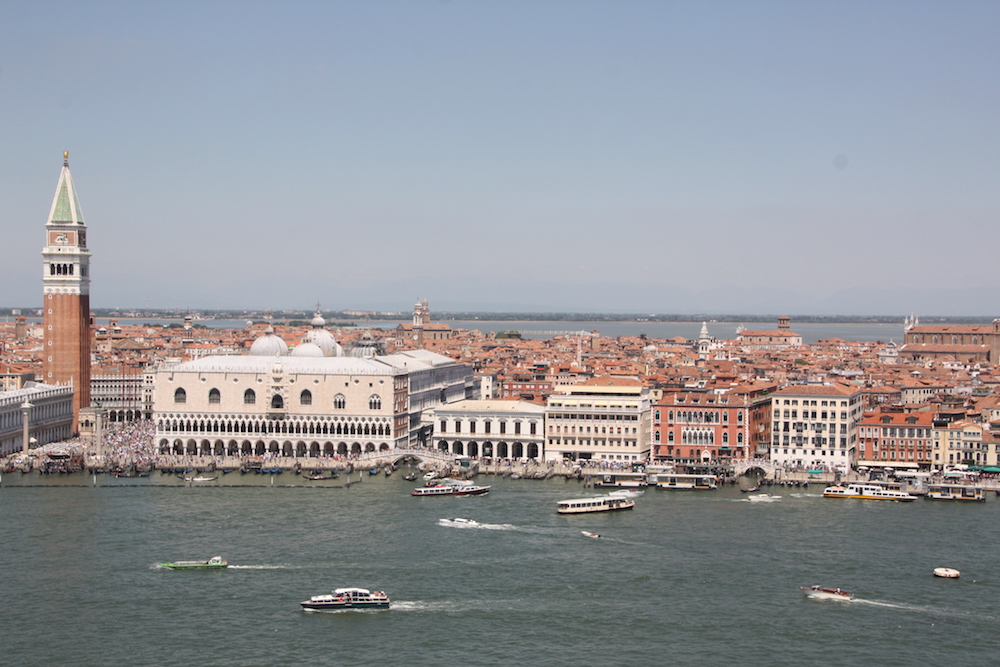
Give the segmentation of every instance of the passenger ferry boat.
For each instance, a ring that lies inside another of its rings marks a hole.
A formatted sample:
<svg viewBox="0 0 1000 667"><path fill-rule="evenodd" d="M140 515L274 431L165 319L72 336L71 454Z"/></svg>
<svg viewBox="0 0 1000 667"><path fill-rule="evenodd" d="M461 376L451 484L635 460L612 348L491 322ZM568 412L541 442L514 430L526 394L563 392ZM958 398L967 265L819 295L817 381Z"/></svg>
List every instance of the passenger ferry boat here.
<svg viewBox="0 0 1000 667"><path fill-rule="evenodd" d="M207 560L197 561L184 561L166 562L158 564L162 567L170 569L224 569L228 567L228 562L219 557L218 555Z"/></svg>
<svg viewBox="0 0 1000 667"><path fill-rule="evenodd" d="M490 492L491 486L479 486L464 480L434 480L423 486L412 490L411 495L416 496L461 496L482 495Z"/></svg>
<svg viewBox="0 0 1000 667"><path fill-rule="evenodd" d="M930 484L926 494L926 498L932 500L962 501L971 502L984 502L986 498L985 493L983 489L975 486L946 483L939 484Z"/></svg>
<svg viewBox="0 0 1000 667"><path fill-rule="evenodd" d="M635 501L620 495L607 495L559 501L557 505L557 512L561 514L590 513L624 510L632 509L635 505Z"/></svg>
<svg viewBox="0 0 1000 667"><path fill-rule="evenodd" d="M384 592L374 592L361 588L339 588L334 590L332 594L313 596L308 600L300 603L304 610L312 611L359 609L387 609L390 605L390 600Z"/></svg>
<svg viewBox="0 0 1000 667"><path fill-rule="evenodd" d="M717 489L717 481L715 476L702 474L690 474L660 473L656 475L656 484L657 488L679 490L712 490Z"/></svg>
<svg viewBox="0 0 1000 667"><path fill-rule="evenodd" d="M594 487L644 488L648 485L648 476L646 473L624 472L608 472L600 475L598 479L594 482Z"/></svg>
<svg viewBox="0 0 1000 667"><path fill-rule="evenodd" d="M908 502L916 500L916 497L901 490L870 483L851 483L845 486L839 485L827 487L824 491L823 497L832 498L843 498L885 500Z"/></svg>

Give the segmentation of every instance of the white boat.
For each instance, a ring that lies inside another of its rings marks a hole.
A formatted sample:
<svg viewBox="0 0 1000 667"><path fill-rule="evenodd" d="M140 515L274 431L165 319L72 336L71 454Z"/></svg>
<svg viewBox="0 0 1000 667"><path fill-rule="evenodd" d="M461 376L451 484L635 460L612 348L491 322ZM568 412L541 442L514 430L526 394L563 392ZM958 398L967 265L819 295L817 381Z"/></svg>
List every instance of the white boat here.
<svg viewBox="0 0 1000 667"><path fill-rule="evenodd" d="M339 588L334 590L332 594L313 596L308 600L300 603L304 610L311 611L361 609L387 609L390 605L390 600L384 592L374 592L361 588Z"/></svg>
<svg viewBox="0 0 1000 667"><path fill-rule="evenodd" d="M648 486L648 477L647 473L622 472L606 472L599 476L594 483L594 487L613 487L642 488Z"/></svg>
<svg viewBox="0 0 1000 667"><path fill-rule="evenodd" d="M801 590L804 591L807 597L821 599L830 599L844 601L853 601L854 595L838 588L826 588L818 585L808 587L800 587Z"/></svg>
<svg viewBox="0 0 1000 667"><path fill-rule="evenodd" d="M597 539L601 537L598 533L590 531L581 531L582 534L590 538Z"/></svg>
<svg viewBox="0 0 1000 667"><path fill-rule="evenodd" d="M458 496L481 495L488 493L492 486L480 486L469 484L443 484L431 483L427 485L412 490L411 495L416 496Z"/></svg>
<svg viewBox="0 0 1000 667"><path fill-rule="evenodd" d="M957 484L943 483L941 484L929 484L925 498L932 500L961 501L968 502L985 502L985 493L983 489L975 486Z"/></svg>
<svg viewBox="0 0 1000 667"><path fill-rule="evenodd" d="M632 509L635 505L635 501L618 495L609 495L558 501L557 506L557 512L561 514L589 513L625 510Z"/></svg>
<svg viewBox="0 0 1000 667"><path fill-rule="evenodd" d="M887 500L905 502L916 501L916 497L903 491L874 484L866 483L851 483L845 486L839 485L827 487L824 491L823 497L830 498L846 498L880 500Z"/></svg>
<svg viewBox="0 0 1000 667"><path fill-rule="evenodd" d="M746 497L749 502L769 502L773 501L780 500L782 496L778 495L774 495L767 493L755 493Z"/></svg>
<svg viewBox="0 0 1000 667"><path fill-rule="evenodd" d="M205 476L185 477L184 480L190 482L202 482L213 481L218 479L218 474L214 476Z"/></svg>
<svg viewBox="0 0 1000 667"><path fill-rule="evenodd" d="M463 518L448 518L439 520L442 524L456 527L471 528L481 527L480 523L474 520Z"/></svg>
<svg viewBox="0 0 1000 667"><path fill-rule="evenodd" d="M608 495L630 498L638 497L646 493L642 490L622 489L608 492Z"/></svg>
<svg viewBox="0 0 1000 667"><path fill-rule="evenodd" d="M942 578L960 578L960 573L957 569L940 567L942 568L935 568L933 571L934 576Z"/></svg>
<svg viewBox="0 0 1000 667"><path fill-rule="evenodd" d="M658 473L656 476L656 486L661 489L682 490L713 490L717 488L717 481L715 475L684 474L666 473Z"/></svg>

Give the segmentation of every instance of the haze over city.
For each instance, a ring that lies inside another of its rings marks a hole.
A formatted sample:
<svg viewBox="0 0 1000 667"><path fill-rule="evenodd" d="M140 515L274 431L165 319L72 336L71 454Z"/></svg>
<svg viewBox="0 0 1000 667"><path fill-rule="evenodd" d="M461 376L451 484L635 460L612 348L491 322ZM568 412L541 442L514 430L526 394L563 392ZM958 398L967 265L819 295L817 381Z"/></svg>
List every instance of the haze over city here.
<svg viewBox="0 0 1000 667"><path fill-rule="evenodd" d="M693 3L453 2L6 3L0 10L0 114L6 127L0 163L0 223L5 234L0 264L4 306L40 307L44 225L66 149L89 231L93 308L310 308L407 310L421 297L440 310L994 315L1000 313L996 248L1000 246L1000 41L1000 4L988 2Z"/></svg>

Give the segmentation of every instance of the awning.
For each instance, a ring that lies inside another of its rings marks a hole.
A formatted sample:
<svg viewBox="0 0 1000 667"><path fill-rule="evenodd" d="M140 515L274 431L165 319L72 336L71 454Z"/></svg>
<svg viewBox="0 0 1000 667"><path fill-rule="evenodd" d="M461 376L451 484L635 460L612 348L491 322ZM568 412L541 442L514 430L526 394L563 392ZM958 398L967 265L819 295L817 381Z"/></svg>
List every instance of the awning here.
<svg viewBox="0 0 1000 667"><path fill-rule="evenodd" d="M915 462L885 461L879 460L873 461L863 460L858 462L858 467L867 466L871 468L919 468L919 464Z"/></svg>

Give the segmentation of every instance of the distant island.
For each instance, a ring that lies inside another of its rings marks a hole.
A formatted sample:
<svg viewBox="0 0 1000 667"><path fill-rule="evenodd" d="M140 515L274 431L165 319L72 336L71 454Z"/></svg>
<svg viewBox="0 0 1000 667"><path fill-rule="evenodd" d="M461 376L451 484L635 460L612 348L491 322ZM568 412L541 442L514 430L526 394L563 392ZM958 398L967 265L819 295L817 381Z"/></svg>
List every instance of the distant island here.
<svg viewBox="0 0 1000 667"><path fill-rule="evenodd" d="M903 321L904 315L867 316L849 315L805 315L790 313L762 314L736 313L697 313L693 314L671 313L652 314L646 313L510 312L454 311L435 311L435 319L439 321L503 321L518 322L543 321L550 322L670 322L773 323L779 315L788 315L796 323L897 324ZM289 309L271 310L185 309L130 309L92 308L92 313L99 318L182 320L189 315L194 320L243 320L260 321L269 317L278 321L310 321L315 310ZM396 311L322 310L322 315L329 320L346 321L390 321L407 320L412 316L410 312ZM998 316L938 316L919 314L921 324L988 324ZM0 316L9 317L19 315L39 317L39 308L0 308Z"/></svg>

